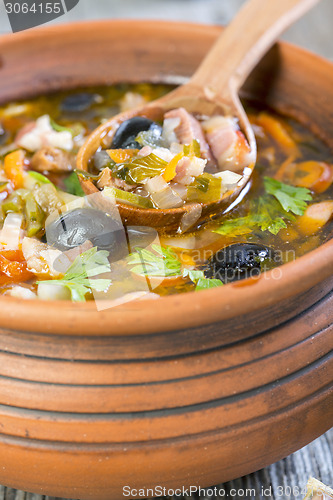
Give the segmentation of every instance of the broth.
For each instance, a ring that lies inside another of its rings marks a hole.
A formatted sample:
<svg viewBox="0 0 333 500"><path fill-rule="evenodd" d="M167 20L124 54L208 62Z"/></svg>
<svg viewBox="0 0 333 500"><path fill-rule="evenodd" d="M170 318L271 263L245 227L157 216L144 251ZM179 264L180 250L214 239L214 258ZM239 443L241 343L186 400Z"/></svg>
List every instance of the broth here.
<svg viewBox="0 0 333 500"><path fill-rule="evenodd" d="M333 193L333 156L329 149L311 133L294 120L247 103L246 108L255 131L258 147L258 158L252 179L231 209L180 235L168 236L141 228L128 228L124 231L119 220L112 221L102 213L89 212L92 224L69 221L62 214L75 212L76 221L88 214L75 169L75 155L89 133L104 121L123 110L157 98L170 90L170 86L145 84L81 89L40 97L27 101L9 104L0 108L0 156L1 208L0 293L28 299L71 299L75 301L98 299L127 300L160 296L220 286L228 282L250 277L295 259L316 248L332 235ZM66 239L70 230L76 235L83 229L91 245L70 245ZM96 165L92 165L91 174L99 175ZM66 228L59 236L59 224ZM36 136L36 120L41 132ZM83 274L78 271L77 264L83 266ZM86 273L93 266L96 274ZM61 151L56 157L53 149ZM45 223L48 229L45 236Z"/></svg>

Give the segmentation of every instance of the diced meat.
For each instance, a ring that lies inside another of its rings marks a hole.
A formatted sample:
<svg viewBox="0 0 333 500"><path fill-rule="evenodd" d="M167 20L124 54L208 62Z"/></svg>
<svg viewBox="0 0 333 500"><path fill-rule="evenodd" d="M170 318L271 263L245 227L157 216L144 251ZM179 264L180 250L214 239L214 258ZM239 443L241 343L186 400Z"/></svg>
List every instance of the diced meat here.
<svg viewBox="0 0 333 500"><path fill-rule="evenodd" d="M193 140L197 140L199 143L202 157L210 161L212 160L212 157L209 146L205 138L199 121L190 114L183 108L178 108L167 112L164 117L166 119L180 119L179 124L173 129L176 135L178 140L181 144L191 144Z"/></svg>
<svg viewBox="0 0 333 500"><path fill-rule="evenodd" d="M49 146L62 149L68 151L72 150L74 146L72 135L70 131L57 131L53 129L49 115L44 115L36 120L36 122L30 123L20 131L15 140L15 144L31 152L37 151L43 147Z"/></svg>
<svg viewBox="0 0 333 500"><path fill-rule="evenodd" d="M125 191L129 191L134 188L123 180L112 176L112 171L108 168L103 169L103 170L101 175L97 182L97 186L99 189L103 189L105 187L115 187L119 189L121 189Z"/></svg>
<svg viewBox="0 0 333 500"><path fill-rule="evenodd" d="M39 150L34 154L32 158L31 163L33 169L39 172L63 172L72 171L75 167L75 162L73 157L68 153L59 149L48 146Z"/></svg>
<svg viewBox="0 0 333 500"><path fill-rule="evenodd" d="M27 268L28 270L42 279L53 278L61 278L62 274L54 268L54 263L61 254L59 250L53 248L46 244L41 242L37 239L25 237L22 243L22 249L23 255L27 263Z"/></svg>
<svg viewBox="0 0 333 500"><path fill-rule="evenodd" d="M204 122L203 126L208 142L221 170L229 169L236 172L242 170L251 163L251 150L243 134L240 130L235 119L231 117L216 116Z"/></svg>
<svg viewBox="0 0 333 500"><path fill-rule="evenodd" d="M143 157L145 157L151 154L153 150L152 149L150 146L144 146L140 151L139 149L138 156Z"/></svg>
<svg viewBox="0 0 333 500"><path fill-rule="evenodd" d="M184 185L188 185L192 183L195 177L202 175L206 165L206 160L201 159L196 157L191 158L187 157L183 157L178 163L176 169L176 175L174 179L173 178L174 182L179 183Z"/></svg>

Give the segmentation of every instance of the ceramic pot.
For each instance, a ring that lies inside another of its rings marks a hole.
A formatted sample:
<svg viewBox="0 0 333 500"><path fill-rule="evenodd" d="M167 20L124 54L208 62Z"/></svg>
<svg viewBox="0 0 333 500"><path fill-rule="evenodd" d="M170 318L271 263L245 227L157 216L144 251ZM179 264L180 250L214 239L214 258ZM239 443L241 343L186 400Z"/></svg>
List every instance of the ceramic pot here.
<svg viewBox="0 0 333 500"><path fill-rule="evenodd" d="M233 284L203 292L172 296L155 301L143 301L98 311L94 303L86 304L28 302L6 297L0 297L0 483L20 489L54 496L98 500L123 499L123 487L150 488L159 485L169 488L193 485L206 486L244 475L276 461L300 448L330 428L333 422L332 296L333 244L331 240L318 249L253 281ZM39 29L2 37L0 47L0 102L65 88L120 82L181 82L192 74L220 32L217 27L161 22L106 21ZM312 129L333 147L333 116L329 109L333 98L333 64L292 46L280 42L267 55L244 86L243 95L297 118Z"/></svg>

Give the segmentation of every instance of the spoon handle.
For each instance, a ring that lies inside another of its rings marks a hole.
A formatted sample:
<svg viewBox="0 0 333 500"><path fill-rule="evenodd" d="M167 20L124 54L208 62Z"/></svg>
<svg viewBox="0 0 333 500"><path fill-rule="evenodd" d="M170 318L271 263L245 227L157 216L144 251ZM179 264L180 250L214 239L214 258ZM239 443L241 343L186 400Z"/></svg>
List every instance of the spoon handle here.
<svg viewBox="0 0 333 500"><path fill-rule="evenodd" d="M223 32L188 84L202 89L207 97L213 100L218 96L226 99L238 91L248 76L263 56L274 43L282 32L295 21L316 4L320 0L248 0L231 23Z"/></svg>

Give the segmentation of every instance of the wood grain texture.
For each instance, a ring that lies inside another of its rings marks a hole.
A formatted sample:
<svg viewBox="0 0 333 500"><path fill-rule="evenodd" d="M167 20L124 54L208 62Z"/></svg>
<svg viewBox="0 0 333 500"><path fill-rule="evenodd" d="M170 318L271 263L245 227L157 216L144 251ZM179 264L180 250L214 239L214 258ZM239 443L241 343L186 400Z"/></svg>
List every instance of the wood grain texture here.
<svg viewBox="0 0 333 500"><path fill-rule="evenodd" d="M333 421L333 360L331 346L333 315L332 275L333 263L332 241L317 250L281 268L280 279L268 272L253 284L231 285L198 294L189 294L98 311L95 304L30 303L2 297L0 303L0 482L9 486L56 496L97 500L122 498L121 488L126 482L138 487L162 483L169 487L190 484L209 485L246 474L286 456L328 429ZM4 102L10 98L82 84L95 84L137 80L161 81L190 76L219 33L218 29L199 26L149 23L101 22L94 26L86 25L41 30L1 39L0 99ZM281 110L286 110L317 130L327 142L332 141L333 121L328 104L333 98L332 67L329 63L284 44L278 44L246 82L243 93ZM113 56L114 65L104 64Z"/></svg>

